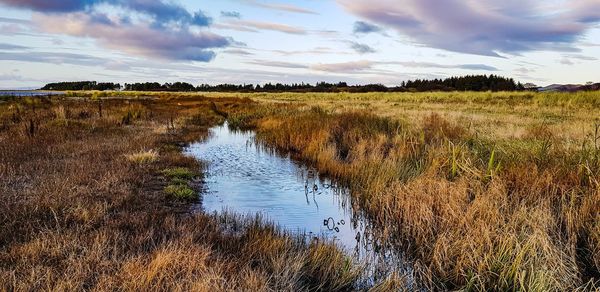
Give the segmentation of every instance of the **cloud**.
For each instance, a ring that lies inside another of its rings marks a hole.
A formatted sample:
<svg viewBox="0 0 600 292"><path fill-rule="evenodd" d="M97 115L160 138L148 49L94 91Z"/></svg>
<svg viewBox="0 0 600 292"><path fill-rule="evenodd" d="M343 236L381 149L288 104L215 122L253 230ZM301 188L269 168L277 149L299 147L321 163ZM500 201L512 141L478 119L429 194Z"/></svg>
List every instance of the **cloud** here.
<svg viewBox="0 0 600 292"><path fill-rule="evenodd" d="M6 24L4 25L0 25L0 35L11 35L20 34L24 32L25 30L22 26L15 24Z"/></svg>
<svg viewBox="0 0 600 292"><path fill-rule="evenodd" d="M118 78L125 79L131 82L156 80L157 76L161 77L161 82L187 81L192 83L205 82L212 84L233 83L237 84L244 83L263 84L268 82L275 83L281 82L283 83L306 82L313 83L323 81L332 82L336 82L340 81L340 77L335 77L326 72L304 72L292 70L283 70L286 72L256 69L223 67L219 67L203 66L200 70L197 65L189 64L178 64L157 62L152 60L131 60L125 62L124 67L128 67L127 71L122 72ZM353 78L352 76L344 76L342 79L350 83L362 83L362 80ZM110 79L115 80L115 76Z"/></svg>
<svg viewBox="0 0 600 292"><path fill-rule="evenodd" d="M11 50L23 50L28 49L28 47L17 45L12 44L0 43L0 50L6 50L10 51Z"/></svg>
<svg viewBox="0 0 600 292"><path fill-rule="evenodd" d="M400 65L405 67L414 68L429 68L452 69L477 70L484 71L500 71L495 67L483 64L442 64L430 62L425 62L403 61L395 61L393 62L379 62L379 64L383 64Z"/></svg>
<svg viewBox="0 0 600 292"><path fill-rule="evenodd" d="M272 67L284 68L297 69L304 69L309 68L309 66L302 64L287 62L274 61L260 60L252 60L254 61L249 61L245 63L249 64Z"/></svg>
<svg viewBox="0 0 600 292"><path fill-rule="evenodd" d="M481 71L500 71L495 67L483 64L441 64L430 62L398 61L376 61L364 60L335 63L319 63L310 65L299 63L280 61L263 60L255 59L244 63L255 65L292 69L310 69L314 71L317 71L333 73L345 73L349 74L360 73L388 73L392 71L378 69L377 66L397 65L409 68L428 68L451 69L457 69Z"/></svg>
<svg viewBox="0 0 600 292"><path fill-rule="evenodd" d="M12 73L6 73L4 74L0 74L0 81L22 81L26 80L23 76Z"/></svg>
<svg viewBox="0 0 600 292"><path fill-rule="evenodd" d="M83 54L66 53L44 52L38 52L34 53L28 52L0 52L0 60L7 61L13 61L28 62L41 63L81 65L86 66L99 66L105 63L105 59Z"/></svg>
<svg viewBox="0 0 600 292"><path fill-rule="evenodd" d="M101 4L107 4L127 9L150 16L155 20L157 25L174 22L202 26L207 26L213 21L200 10L192 14L180 5L174 3L161 0L61 0L54 1L42 0L0 0L0 3L13 7L28 9L38 12L47 13L68 13L75 12L92 11L95 6Z"/></svg>
<svg viewBox="0 0 600 292"><path fill-rule="evenodd" d="M13 90L26 89L24 90L32 89L36 89L40 86L28 86L22 87L14 86L17 84L34 84L32 83L38 84L44 82L48 82L48 80L42 80L25 76L18 74L18 71L14 70L12 71L14 72L0 73L0 81L2 81L0 88L2 90Z"/></svg>
<svg viewBox="0 0 600 292"><path fill-rule="evenodd" d="M231 29L240 31L253 32L258 32L261 30L267 30L280 32L290 34L303 35L308 33L303 28L295 27L283 24L268 22L257 21L241 20L234 20L216 25L217 28Z"/></svg>
<svg viewBox="0 0 600 292"><path fill-rule="evenodd" d="M131 10L149 15L154 18L158 24L169 23L174 22L186 24L190 24L200 26L209 26L213 22L211 18L207 16L201 11L197 11L192 14L183 7L171 2L165 2L161 0L103 0L129 9Z"/></svg>
<svg viewBox="0 0 600 292"><path fill-rule="evenodd" d="M515 72L520 73L521 76L526 76L528 74L533 73L537 70L533 69L531 69L523 67L521 67L514 70Z"/></svg>
<svg viewBox="0 0 600 292"><path fill-rule="evenodd" d="M495 67L491 66L482 64L465 64L461 65L457 65L453 67L438 67L441 68L454 68L470 70L489 71L498 71L500 70Z"/></svg>
<svg viewBox="0 0 600 292"><path fill-rule="evenodd" d="M316 64L309 67L313 70L335 73L355 73L370 69L371 69L374 63L370 61L364 60L360 60L362 61L357 61L337 63L321 64Z"/></svg>
<svg viewBox="0 0 600 292"><path fill-rule="evenodd" d="M408 36L417 42L430 47L465 53L493 56L497 56L501 53L516 54L530 50L564 48L573 43L595 23L600 21L600 1L594 0L545 1L529 0L509 0L500 2L495 0L466 1L462 0L335 0L346 10L364 19L382 26L393 28L400 33Z"/></svg>
<svg viewBox="0 0 600 292"><path fill-rule="evenodd" d="M361 54L374 53L377 51L368 45L355 42L350 42L350 47L358 53Z"/></svg>
<svg viewBox="0 0 600 292"><path fill-rule="evenodd" d="M584 43L581 43L581 45L589 47L600 47L600 43L582 42Z"/></svg>
<svg viewBox="0 0 600 292"><path fill-rule="evenodd" d="M241 17L241 13L236 11L221 11L221 15L222 17L235 18L240 19Z"/></svg>
<svg viewBox="0 0 600 292"><path fill-rule="evenodd" d="M69 0L57 1L35 0L0 0L0 4L33 10L31 23L39 30L46 33L63 34L79 37L89 37L94 39L104 46L138 56L142 56L172 60L197 61L207 62L213 59L215 55L214 49L226 47L236 42L231 39L207 31L207 27L211 25L212 19L200 10L192 13L177 3L165 0ZM15 33L19 27L10 27L0 26L0 33ZM0 21L12 23L14 25L21 24L15 20L2 18Z"/></svg>
<svg viewBox="0 0 600 292"><path fill-rule="evenodd" d="M255 33L259 32L259 30L245 26L232 23L217 23L213 25L214 28L221 29L232 30L244 32L251 32Z"/></svg>
<svg viewBox="0 0 600 292"><path fill-rule="evenodd" d="M581 62L576 62L578 63L596 61L599 59L597 58L592 56L588 56L577 54L566 54L568 55L563 55L561 60L558 62L561 64L571 66L577 64L573 60L579 61Z"/></svg>
<svg viewBox="0 0 600 292"><path fill-rule="evenodd" d="M253 6L274 10L276 10L288 12L306 14L319 14L314 11L296 6L294 5L284 4L268 3L260 2L256 0L243 0L241 1L245 3Z"/></svg>
<svg viewBox="0 0 600 292"><path fill-rule="evenodd" d="M560 60L559 63L565 65L571 66L575 64L569 59L565 58L564 58Z"/></svg>
<svg viewBox="0 0 600 292"><path fill-rule="evenodd" d="M354 24L353 32L356 34L363 34L374 33L382 31L381 27L380 27L376 25L372 24L362 21L356 21Z"/></svg>
<svg viewBox="0 0 600 292"><path fill-rule="evenodd" d="M58 14L41 14L37 13L32 16L33 20L38 26L40 30L50 33L65 34L73 36L94 38L104 46L129 53L133 55L175 60L201 61L206 62L212 60L216 54L210 49L227 47L230 43L230 39L208 32L201 31L193 32L187 29L173 29L154 26L150 24L139 23L135 24L116 22L106 17L82 13Z"/></svg>
<svg viewBox="0 0 600 292"><path fill-rule="evenodd" d="M67 12L80 11L86 9L86 8L103 1L89 0L80 1L76 0L53 1L41 0L1 0L0 3L10 6L29 9L37 11L52 12Z"/></svg>
<svg viewBox="0 0 600 292"><path fill-rule="evenodd" d="M291 69L309 69L315 71L325 72L332 73L366 73L366 70L372 69L373 65L379 64L375 62L365 60L348 62L332 63L321 63L309 65L305 64L288 62L279 61L261 60L253 60L245 63L249 64L256 65L271 67Z"/></svg>
<svg viewBox="0 0 600 292"><path fill-rule="evenodd" d="M17 19L14 18L0 17L0 34L5 35L12 35L24 33L28 29L31 24L29 20Z"/></svg>
<svg viewBox="0 0 600 292"><path fill-rule="evenodd" d="M198 11L194 13L191 23L200 26L209 26L212 22L212 18L209 17L204 14L204 12L200 11Z"/></svg>
<svg viewBox="0 0 600 292"><path fill-rule="evenodd" d="M570 54L572 55L567 55L563 56L566 57L580 60L585 61L595 61L599 59L597 58L592 56L588 56L576 54Z"/></svg>
<svg viewBox="0 0 600 292"><path fill-rule="evenodd" d="M311 33L325 37L334 38L340 35L340 32L335 30L311 30Z"/></svg>
<svg viewBox="0 0 600 292"><path fill-rule="evenodd" d="M339 73L357 73L372 69L378 65L398 65L411 68L429 68L452 69L477 70L486 71L499 71L495 67L482 64L456 64L450 65L427 62L396 61L386 62L376 61L363 60L359 61L325 64L318 64L310 66L310 68L317 71L321 71Z"/></svg>
<svg viewBox="0 0 600 292"><path fill-rule="evenodd" d="M7 23L21 24L25 25L29 25L30 23L30 21L22 19L9 18L5 17L0 17L0 22ZM1 4L1 0L0 2Z"/></svg>
<svg viewBox="0 0 600 292"><path fill-rule="evenodd" d="M351 53L345 52L337 51L327 47L315 47L315 48L307 50L296 50L292 51L278 50L269 50L269 52L271 52L279 54L284 56L305 55L322 55L331 54L340 55L344 55L344 54L348 55Z"/></svg>
<svg viewBox="0 0 600 292"><path fill-rule="evenodd" d="M225 53L235 55L245 56L254 55L254 54L245 50L239 49L229 49L222 52Z"/></svg>

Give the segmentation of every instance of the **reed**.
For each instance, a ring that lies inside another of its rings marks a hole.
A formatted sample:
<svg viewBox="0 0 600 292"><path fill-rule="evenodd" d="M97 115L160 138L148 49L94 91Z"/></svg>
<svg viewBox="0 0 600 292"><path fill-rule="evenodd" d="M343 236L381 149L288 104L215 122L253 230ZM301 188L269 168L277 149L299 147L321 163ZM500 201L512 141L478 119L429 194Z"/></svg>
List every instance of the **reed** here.
<svg viewBox="0 0 600 292"><path fill-rule="evenodd" d="M222 120L215 117L209 106L212 100L222 107L245 104L249 102L235 99L176 98L169 100L132 100L103 99L101 115L70 115L66 124L56 124L56 118L62 118L62 107L73 112L94 112L98 104L81 99L57 100L13 102L19 104L0 104L0 124L7 124L0 132L0 271L0 290L12 291L33 290L95 290L99 291L130 290L300 290L352 290L358 278L358 267L331 244L310 245L294 235L284 233L263 220L225 215L215 217L189 210L194 207L186 200L174 200L164 193L171 188L174 195L186 198L198 192L194 179L202 168L199 162L180 154L181 144L206 138L208 128ZM157 125L167 121L174 116L178 125L173 131L155 131ZM35 135L29 135L22 130L31 119L36 121ZM228 232L221 222L234 222L239 227L236 232ZM131 112L131 124L123 126L122 116ZM12 118L15 108L21 108L18 120Z"/></svg>
<svg viewBox="0 0 600 292"><path fill-rule="evenodd" d="M416 262L420 263L420 279L431 289L504 290L569 290L588 287L588 281L599 281L597 229L600 211L600 195L597 168L589 168L596 160L594 144L589 142L584 150L558 138L547 127L531 126L530 134L508 139L478 135L477 128L469 128L434 113L423 117L420 123L407 123L401 119L383 117L366 110L337 110L333 113L323 109L300 107L294 113L284 109L277 115L279 105L270 103L271 115L259 115L242 111L230 114L248 118L247 126L256 128L258 140L268 146L292 153L316 165L319 170L352 186L354 196L375 221L389 229L386 236L400 240ZM591 133L588 141L597 141ZM301 100L310 100L310 95Z"/></svg>
<svg viewBox="0 0 600 292"><path fill-rule="evenodd" d="M154 162L158 160L159 156L159 155L158 151L152 149L150 150L142 150L138 152L130 154L128 154L125 156L129 161L140 164L146 164Z"/></svg>
<svg viewBox="0 0 600 292"><path fill-rule="evenodd" d="M255 130L259 144L290 153L314 165L320 172L351 186L356 204L382 232L376 236L404 252L412 262L418 284L429 290L504 291L597 291L600 272L600 126L595 119L600 105L598 93L454 93L282 94L94 93L68 93L69 98L12 99L0 105L0 288L4 290L328 290L350 290L359 288L360 267L328 242L308 243L258 218L242 218L231 214L215 217L200 213L190 214L190 201L174 199L164 192L169 188L186 194L198 187L196 178L201 175L199 163L179 153L183 144L207 137L207 128L228 119L232 127ZM394 275L373 284L374 291L409 289L404 275ZM132 163L128 155L140 154L140 149L156 149L160 159L146 163ZM98 100L102 101L101 115L81 114L98 112ZM62 124L62 108L70 110Z"/></svg>

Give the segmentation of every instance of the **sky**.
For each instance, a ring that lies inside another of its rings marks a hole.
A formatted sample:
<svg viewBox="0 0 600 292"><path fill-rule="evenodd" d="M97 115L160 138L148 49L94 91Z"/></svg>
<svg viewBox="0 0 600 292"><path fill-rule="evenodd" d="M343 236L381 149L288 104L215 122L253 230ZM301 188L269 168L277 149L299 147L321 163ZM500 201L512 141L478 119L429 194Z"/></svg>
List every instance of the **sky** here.
<svg viewBox="0 0 600 292"><path fill-rule="evenodd" d="M351 84L379 83L389 85L397 85L406 80L480 74L494 74L514 78L519 82L539 84L600 82L600 0L275 0L0 0L0 89L38 88L49 82L90 80L125 83L151 81L164 82L184 81L194 84L216 84L225 83L246 84L318 82L347 82Z"/></svg>

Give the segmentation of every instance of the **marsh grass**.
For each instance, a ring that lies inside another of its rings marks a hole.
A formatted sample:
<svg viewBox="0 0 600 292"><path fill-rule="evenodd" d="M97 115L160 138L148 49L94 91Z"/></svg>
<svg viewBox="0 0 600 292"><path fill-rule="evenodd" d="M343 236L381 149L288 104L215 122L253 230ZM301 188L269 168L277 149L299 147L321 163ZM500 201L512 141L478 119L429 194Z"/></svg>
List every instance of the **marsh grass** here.
<svg viewBox="0 0 600 292"><path fill-rule="evenodd" d="M173 179L190 180L198 176L198 174L185 167L177 167L175 168L171 168L163 170L162 173L167 177Z"/></svg>
<svg viewBox="0 0 600 292"><path fill-rule="evenodd" d="M0 104L0 195L0 290L326 290L355 290L360 272L347 256L325 241L307 243L263 221L228 216L218 217L188 213L186 200L175 200L164 192L167 188L197 191L194 180L202 166L179 152L184 143L206 138L208 127L222 123L226 115L231 127L256 130L257 142L311 162L320 172L350 186L358 208L383 232L377 235L409 255L418 284L429 290L503 291L597 291L600 274L600 127L595 119L600 103L598 93L510 93L262 94L80 93L69 93L66 100L26 99ZM160 160L146 164L133 163L124 157L142 149L159 149ZM393 275L373 285L376 292L406 288L404 275ZM76 113L97 111L97 103L85 100L94 94L102 103L102 115L80 115ZM65 116L69 123L58 125L55 121L61 106L73 113ZM34 126L33 135L28 132L30 120Z"/></svg>
<svg viewBox="0 0 600 292"><path fill-rule="evenodd" d="M198 174L191 170L202 169L198 162L181 154L179 145L205 138L214 115L210 109L210 101L203 98L128 101L103 98L103 114L86 117L71 115L67 124L57 125L54 120L62 115L61 105L75 113L82 111L93 112L98 104L78 99L41 101L23 100L20 121L11 121L12 110L7 103L0 105L0 118L7 126L0 135L0 290L12 291L35 290L90 290L103 291L126 290L147 291L166 290L170 291L209 290L227 291L320 290L352 290L357 280L355 267L331 244L310 245L263 222L233 218L226 219L189 211L189 203L169 198L163 193L170 185L186 197L192 191L197 194L196 185L188 183ZM183 122L175 131L156 133L156 124L165 124L173 115ZM123 114L138 106L147 114L131 114L132 124L122 127ZM147 160L148 154L139 149L160 149L160 159L150 163L136 163ZM240 227L236 233L224 232L221 222L235 220ZM36 121L35 135L29 136L23 130L30 119ZM184 123L190 116L206 115L202 123ZM215 99L224 107L237 104L237 99ZM134 164L126 158L133 153Z"/></svg>
<svg viewBox="0 0 600 292"><path fill-rule="evenodd" d="M149 150L142 150L138 152L130 154L125 155L126 159L132 162L140 164L146 164L155 162L159 159L159 155L158 151L151 149Z"/></svg>
<svg viewBox="0 0 600 292"><path fill-rule="evenodd" d="M480 136L477 129L435 114L424 115L421 122L408 123L401 120L380 116L366 110L330 111L298 107L295 112L273 102L256 113L240 111L228 113L247 123L241 126L255 128L259 142L286 152L290 152L316 165L319 170L351 185L355 198L374 221L387 229L387 236L402 241L401 248L410 250L421 283L430 289L554 291L589 289L598 278L598 222L600 218L600 193L598 181L599 172L595 167L597 138L591 133L580 148L564 142L544 122L526 126L526 134L521 137L496 139L492 136ZM490 96L515 103L534 101L542 96L506 96L501 94ZM585 102L594 107L593 94L570 96L560 95L564 102ZM497 102L477 94L471 102ZM537 100L538 104L561 104L557 95L550 101ZM440 97L435 94L434 101L443 102L441 98L460 99L465 96ZM310 101L310 96L297 97L302 101Z"/></svg>
<svg viewBox="0 0 600 292"><path fill-rule="evenodd" d="M181 181L177 182L175 182L165 187L164 191L167 195L176 199L187 200L193 200L198 199L199 195L199 194L186 184Z"/></svg>
<svg viewBox="0 0 600 292"><path fill-rule="evenodd" d="M192 181L200 175L194 172L188 168L182 167L177 167L175 168L169 168L162 171L162 174L169 179L169 183L164 189L164 193L169 197L177 200L181 200L194 201L199 199L200 195L197 191L192 188L194 181Z"/></svg>

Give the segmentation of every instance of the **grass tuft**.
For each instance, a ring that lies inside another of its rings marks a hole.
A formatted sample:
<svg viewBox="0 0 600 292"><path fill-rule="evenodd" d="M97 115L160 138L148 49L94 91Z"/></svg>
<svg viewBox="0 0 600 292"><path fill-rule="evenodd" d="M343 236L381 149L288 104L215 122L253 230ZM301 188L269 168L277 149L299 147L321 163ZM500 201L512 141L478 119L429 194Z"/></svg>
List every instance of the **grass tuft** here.
<svg viewBox="0 0 600 292"><path fill-rule="evenodd" d="M162 171L163 175L164 175L169 178L174 179L190 180L196 177L198 175L189 169L184 167L175 167L177 168L172 168L166 169Z"/></svg>
<svg viewBox="0 0 600 292"><path fill-rule="evenodd" d="M172 184L165 187L164 191L167 195L176 199L187 200L194 200L198 198L198 194L191 188L186 184L180 183L176 184Z"/></svg>
<svg viewBox="0 0 600 292"><path fill-rule="evenodd" d="M158 151L150 149L152 150L142 150L138 152L131 154L126 155L126 159L131 162L139 164L145 164L152 163L157 161L159 157Z"/></svg>

